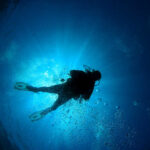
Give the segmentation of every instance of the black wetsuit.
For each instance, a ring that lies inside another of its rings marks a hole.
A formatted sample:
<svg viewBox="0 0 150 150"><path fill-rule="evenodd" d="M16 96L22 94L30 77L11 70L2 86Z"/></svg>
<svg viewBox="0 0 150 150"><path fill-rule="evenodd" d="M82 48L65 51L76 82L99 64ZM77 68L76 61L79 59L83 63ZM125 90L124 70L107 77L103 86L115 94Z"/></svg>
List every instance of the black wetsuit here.
<svg viewBox="0 0 150 150"><path fill-rule="evenodd" d="M58 98L51 108L51 110L54 110L61 105L65 103L72 98L76 99L77 100L79 98L85 98L83 99L88 100L90 97L93 91L95 82L92 78L91 72L85 72L77 70L71 70L70 73L71 78L67 79L67 82L60 84L48 87L42 87L36 88L38 87L27 86L27 89L34 92L45 92L54 93L58 94Z"/></svg>

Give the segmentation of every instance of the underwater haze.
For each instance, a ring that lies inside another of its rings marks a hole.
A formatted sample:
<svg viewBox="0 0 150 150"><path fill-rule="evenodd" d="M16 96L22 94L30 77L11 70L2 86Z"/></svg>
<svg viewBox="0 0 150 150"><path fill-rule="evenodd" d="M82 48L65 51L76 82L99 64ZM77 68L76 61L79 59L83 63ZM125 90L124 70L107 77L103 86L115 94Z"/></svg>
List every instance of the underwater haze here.
<svg viewBox="0 0 150 150"><path fill-rule="evenodd" d="M150 2L147 0L138 1L140 0L1 0L0 3L0 97L0 150L150 150L150 53ZM96 83L93 93L89 101L84 101L81 103L72 99L40 120L33 122L29 119L29 115L35 112L46 108L52 105L57 98L57 94L43 93L34 93L26 91L19 91L13 88L16 82L25 82L34 86L49 86L62 83L61 78L67 79L69 71L73 69L78 70L84 70L83 64L101 72L102 76L100 84Z"/></svg>

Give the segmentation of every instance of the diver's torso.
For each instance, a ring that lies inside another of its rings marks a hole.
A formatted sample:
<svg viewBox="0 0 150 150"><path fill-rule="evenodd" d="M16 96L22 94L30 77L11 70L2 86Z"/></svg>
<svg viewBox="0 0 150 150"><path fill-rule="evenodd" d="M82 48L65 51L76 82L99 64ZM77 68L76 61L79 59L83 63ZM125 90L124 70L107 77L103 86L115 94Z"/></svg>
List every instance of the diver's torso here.
<svg viewBox="0 0 150 150"><path fill-rule="evenodd" d="M85 75L78 78L79 79L74 79L70 78L67 82L67 84L70 88L73 93L76 94L84 94L88 92L91 88L93 88L95 82L88 76L85 74Z"/></svg>

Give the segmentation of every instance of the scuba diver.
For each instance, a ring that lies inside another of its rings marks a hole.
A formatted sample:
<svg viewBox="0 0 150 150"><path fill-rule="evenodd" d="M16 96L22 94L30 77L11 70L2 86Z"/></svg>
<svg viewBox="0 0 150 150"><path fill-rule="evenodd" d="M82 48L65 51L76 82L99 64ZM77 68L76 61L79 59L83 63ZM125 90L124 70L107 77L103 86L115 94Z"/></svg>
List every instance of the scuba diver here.
<svg viewBox="0 0 150 150"><path fill-rule="evenodd" d="M101 73L98 71L91 69L88 67L84 65L85 69L85 71L77 70L71 70L69 76L70 74L70 78L67 79L67 81L61 84L56 85L48 87L34 87L23 82L16 82L15 86L14 88L18 90L30 91L35 92L43 92L54 93L58 94L58 97L54 104L52 106L40 111L34 113L29 116L29 119L30 117L31 121L35 121L40 119L44 117L44 116L52 111L56 110L57 108L65 103L71 99L79 100L80 104L83 99L86 101L89 100L90 97L94 89L95 83L96 81L100 81L101 77ZM61 80L64 81L64 79Z"/></svg>

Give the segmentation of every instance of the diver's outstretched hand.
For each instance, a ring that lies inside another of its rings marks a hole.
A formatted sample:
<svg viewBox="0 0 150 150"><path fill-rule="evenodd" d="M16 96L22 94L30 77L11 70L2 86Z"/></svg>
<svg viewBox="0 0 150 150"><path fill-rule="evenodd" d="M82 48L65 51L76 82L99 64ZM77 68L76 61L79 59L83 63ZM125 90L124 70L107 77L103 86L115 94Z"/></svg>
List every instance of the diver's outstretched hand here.
<svg viewBox="0 0 150 150"><path fill-rule="evenodd" d="M14 87L15 89L20 90L27 91L28 89L27 88L28 84L23 82L16 82L16 83Z"/></svg>
<svg viewBox="0 0 150 150"><path fill-rule="evenodd" d="M50 108L47 108L47 109L40 111L34 113L29 116L29 117L32 122L35 121L42 119L44 116L50 112Z"/></svg>

